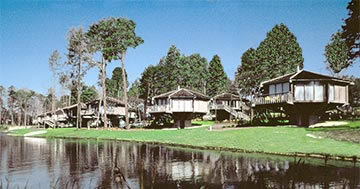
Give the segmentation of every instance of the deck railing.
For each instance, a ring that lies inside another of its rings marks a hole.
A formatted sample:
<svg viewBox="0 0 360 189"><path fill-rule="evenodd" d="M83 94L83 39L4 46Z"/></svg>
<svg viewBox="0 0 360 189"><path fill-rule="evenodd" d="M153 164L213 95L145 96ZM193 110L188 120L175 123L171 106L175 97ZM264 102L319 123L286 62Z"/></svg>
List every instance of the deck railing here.
<svg viewBox="0 0 360 189"><path fill-rule="evenodd" d="M152 105L154 106L150 106L149 109L149 113L160 112L164 112L168 111L168 106L166 105Z"/></svg>
<svg viewBox="0 0 360 189"><path fill-rule="evenodd" d="M286 103L292 103L293 101L293 97L292 93L282 93L284 94L266 95L262 95L255 98L255 105L268 104Z"/></svg>

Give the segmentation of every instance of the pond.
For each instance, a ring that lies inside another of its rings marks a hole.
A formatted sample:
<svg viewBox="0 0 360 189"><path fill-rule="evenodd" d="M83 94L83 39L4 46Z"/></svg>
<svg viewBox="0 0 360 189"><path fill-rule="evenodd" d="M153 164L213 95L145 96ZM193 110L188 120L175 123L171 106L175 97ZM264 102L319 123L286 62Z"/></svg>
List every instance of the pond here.
<svg viewBox="0 0 360 189"><path fill-rule="evenodd" d="M225 152L194 150L146 144L112 141L56 139L28 138L8 136L0 133L0 188L129 188L134 189L141 188L199 188L224 188L228 189L239 188L360 188L360 169L359 164L339 161L326 161L319 159L304 159L292 157L271 156L255 154L245 154Z"/></svg>

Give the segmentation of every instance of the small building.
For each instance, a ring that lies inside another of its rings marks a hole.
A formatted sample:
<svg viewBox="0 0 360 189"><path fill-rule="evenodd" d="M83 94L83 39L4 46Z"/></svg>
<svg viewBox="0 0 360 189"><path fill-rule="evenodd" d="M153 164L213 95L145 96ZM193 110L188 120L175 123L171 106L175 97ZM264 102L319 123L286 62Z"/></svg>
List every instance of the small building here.
<svg viewBox="0 0 360 189"><path fill-rule="evenodd" d="M290 121L292 124L296 124L300 126L306 126L314 124L318 121L320 116L324 114L326 110L333 109L339 106L344 105L349 103L349 85L354 84L350 81L304 70L300 70L297 72L288 74L266 81L262 82L260 87L262 91L261 95L255 98L255 101L253 105L257 110L262 108L276 110L283 109L290 117Z"/></svg>
<svg viewBox="0 0 360 189"><path fill-rule="evenodd" d="M103 103L100 103L100 107L99 105L100 99L97 99L90 102L86 103L86 109L82 110L81 113L83 126L99 126L101 122L105 121L103 120L104 108ZM125 103L122 101L118 99L110 97L107 97L107 106L106 113L109 125L115 127L119 127L120 121L120 120L124 118L125 114Z"/></svg>
<svg viewBox="0 0 360 189"><path fill-rule="evenodd" d="M149 113L153 116L158 116L162 114L168 114L173 116L174 122L174 127L178 128L182 128L191 126L191 119L196 116L204 115L208 113L208 105L210 98L198 92L183 88L178 88L180 89L175 90L156 96L152 98L153 105L149 107Z"/></svg>
<svg viewBox="0 0 360 189"><path fill-rule="evenodd" d="M229 120L234 119L250 120L250 118L245 112L249 112L249 107L244 103L248 100L244 99L242 99L237 95L236 95L229 93L223 93L213 97L211 100L210 107L210 111L211 113L216 119L221 121L227 119Z"/></svg>

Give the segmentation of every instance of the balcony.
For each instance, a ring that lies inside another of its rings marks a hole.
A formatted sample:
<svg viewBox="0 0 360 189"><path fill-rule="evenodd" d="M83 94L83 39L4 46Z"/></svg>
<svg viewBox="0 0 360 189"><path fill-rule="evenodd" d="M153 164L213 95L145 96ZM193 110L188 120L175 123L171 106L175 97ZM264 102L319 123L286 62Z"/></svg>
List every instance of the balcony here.
<svg viewBox="0 0 360 189"><path fill-rule="evenodd" d="M293 102L293 96L291 92L290 93L286 93L278 94L271 95L267 94L256 97L254 103L256 105L272 104L287 103L292 104Z"/></svg>
<svg viewBox="0 0 360 189"><path fill-rule="evenodd" d="M149 113L156 113L165 112L169 112L170 110L169 111L169 106L167 105L152 105L154 106L150 106L148 110L149 110Z"/></svg>

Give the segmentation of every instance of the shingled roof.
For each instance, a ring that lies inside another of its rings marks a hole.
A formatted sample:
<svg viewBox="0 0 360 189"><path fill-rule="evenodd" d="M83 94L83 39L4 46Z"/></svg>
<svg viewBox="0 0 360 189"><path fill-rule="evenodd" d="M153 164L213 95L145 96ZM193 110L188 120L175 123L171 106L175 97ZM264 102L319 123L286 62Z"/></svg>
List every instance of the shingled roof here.
<svg viewBox="0 0 360 189"><path fill-rule="evenodd" d="M342 83L352 84L352 82L350 81L339 78L321 74L305 70L301 70L301 71L288 74L265 81L261 83L261 86L266 85L273 84L277 83L290 82L298 80L306 80L310 79L315 80L330 80Z"/></svg>
<svg viewBox="0 0 360 189"><path fill-rule="evenodd" d="M178 98L182 99L183 98L189 98L193 99L193 98L201 100L210 100L210 98L209 97L198 92L183 88L179 88L181 89L171 91L158 95L152 98L155 98L153 99L166 98L170 98L174 99Z"/></svg>
<svg viewBox="0 0 360 189"><path fill-rule="evenodd" d="M240 97L237 95L229 93L224 93L217 95L213 97L213 99L222 100L231 100L229 99L236 100L240 100Z"/></svg>

